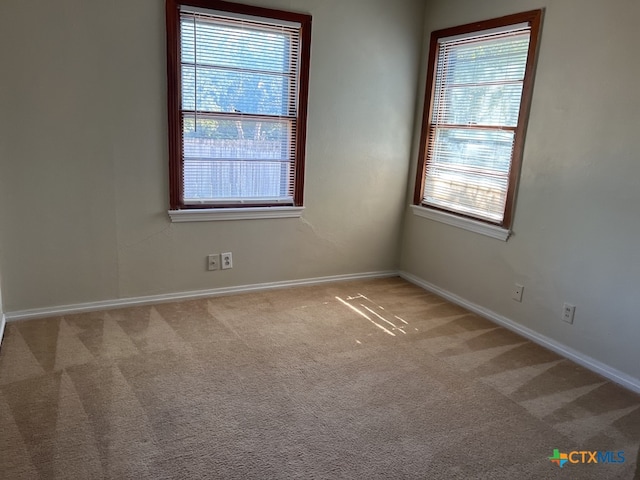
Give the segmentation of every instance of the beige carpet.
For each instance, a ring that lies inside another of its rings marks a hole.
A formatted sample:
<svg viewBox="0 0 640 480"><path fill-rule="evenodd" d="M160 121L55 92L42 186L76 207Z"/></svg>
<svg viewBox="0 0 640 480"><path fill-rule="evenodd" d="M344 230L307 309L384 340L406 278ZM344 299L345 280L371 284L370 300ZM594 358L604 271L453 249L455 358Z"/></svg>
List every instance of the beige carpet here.
<svg viewBox="0 0 640 480"><path fill-rule="evenodd" d="M4 479L218 479L344 478L349 479L633 479L640 435L640 397L516 335L397 278L316 286L9 323L0 356L0 477ZM567 464L562 468L548 460L554 449L623 451L626 461L618 464Z"/></svg>

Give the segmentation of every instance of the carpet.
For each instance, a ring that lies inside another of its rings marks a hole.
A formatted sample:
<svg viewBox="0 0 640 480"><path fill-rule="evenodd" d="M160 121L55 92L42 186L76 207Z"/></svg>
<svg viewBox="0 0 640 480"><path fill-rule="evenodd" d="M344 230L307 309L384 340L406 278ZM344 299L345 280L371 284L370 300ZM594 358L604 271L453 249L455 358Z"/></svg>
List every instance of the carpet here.
<svg viewBox="0 0 640 480"><path fill-rule="evenodd" d="M9 323L0 354L0 477L10 479L334 479L633 479L640 436L640 397L633 393L505 329L398 278L391 278L319 285ZM599 457L570 453L599 451Z"/></svg>

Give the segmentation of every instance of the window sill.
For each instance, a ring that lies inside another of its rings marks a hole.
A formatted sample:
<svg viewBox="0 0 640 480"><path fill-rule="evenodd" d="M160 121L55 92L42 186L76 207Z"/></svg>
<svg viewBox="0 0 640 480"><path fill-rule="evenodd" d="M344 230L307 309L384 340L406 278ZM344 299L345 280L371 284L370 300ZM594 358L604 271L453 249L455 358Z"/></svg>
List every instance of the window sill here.
<svg viewBox="0 0 640 480"><path fill-rule="evenodd" d="M260 207L238 208L222 208L200 209L170 210L168 212L172 223L215 221L246 220L263 219L292 218L300 218L305 207L283 206L285 207Z"/></svg>
<svg viewBox="0 0 640 480"><path fill-rule="evenodd" d="M512 232L507 229L493 225L443 212L421 206L414 205L410 205L414 215L436 221L476 233L500 240L506 242Z"/></svg>

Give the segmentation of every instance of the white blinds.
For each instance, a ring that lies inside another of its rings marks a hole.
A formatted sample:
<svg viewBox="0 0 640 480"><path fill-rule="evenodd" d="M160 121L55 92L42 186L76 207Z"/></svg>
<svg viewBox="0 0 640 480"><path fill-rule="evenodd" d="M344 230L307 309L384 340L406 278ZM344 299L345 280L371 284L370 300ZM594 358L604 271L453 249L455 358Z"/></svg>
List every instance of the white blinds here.
<svg viewBox="0 0 640 480"><path fill-rule="evenodd" d="M253 17L209 14L199 10L182 9L180 16L180 44L183 145L183 180L184 202L188 204L210 203L291 203L293 199L295 172L297 101L300 55L300 27L289 22L279 24Z"/></svg>
<svg viewBox="0 0 640 480"><path fill-rule="evenodd" d="M429 137L423 203L498 223L503 220L516 130L518 123L530 38L529 26L521 25L514 29L477 36L447 40L439 42Z"/></svg>

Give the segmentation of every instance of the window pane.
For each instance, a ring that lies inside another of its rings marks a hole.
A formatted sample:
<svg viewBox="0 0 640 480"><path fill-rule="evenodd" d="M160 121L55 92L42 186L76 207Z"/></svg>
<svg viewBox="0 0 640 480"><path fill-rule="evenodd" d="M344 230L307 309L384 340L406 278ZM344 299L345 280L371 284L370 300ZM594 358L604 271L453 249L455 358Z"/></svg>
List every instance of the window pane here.
<svg viewBox="0 0 640 480"><path fill-rule="evenodd" d="M514 131L450 128L438 128L435 132L433 147L430 153L431 163L455 165L459 165L484 170L490 170L503 173L508 173L510 167L514 138Z"/></svg>
<svg viewBox="0 0 640 480"><path fill-rule="evenodd" d="M427 165L427 181L424 198L425 203L464 214L480 217L492 221L502 221L504 207L508 185L508 178L499 176L487 176L446 166Z"/></svg>
<svg viewBox="0 0 640 480"><path fill-rule="evenodd" d="M184 198L187 203L200 202L208 200L217 201L229 200L234 201L241 199L271 200L278 199L292 199L292 192L290 179L292 175L292 164L288 162L220 161L203 161L186 159L184 165Z"/></svg>
<svg viewBox="0 0 640 480"><path fill-rule="evenodd" d="M438 123L443 124L472 125L503 126L516 127L520 108L520 103L522 92L522 83L513 84L469 86L449 86L444 93L443 111L434 111L434 115L439 117Z"/></svg>
<svg viewBox="0 0 640 480"><path fill-rule="evenodd" d="M436 77L436 84L432 122L437 124L480 125L499 125L516 127L518 119L529 44L529 31L515 35L466 42L462 41L446 43L440 46Z"/></svg>
<svg viewBox="0 0 640 480"><path fill-rule="evenodd" d="M182 62L236 69L260 70L267 72L287 72L291 70L292 59L290 53L293 40L291 34L284 29L279 34L273 28L269 31L256 29L249 24L232 26L221 22L195 20L195 36L193 17L181 19L181 36Z"/></svg>
<svg viewBox="0 0 640 480"><path fill-rule="evenodd" d="M264 121L242 120L228 120L217 118L197 118L197 124L193 115L184 116L183 126L184 158L216 159L234 159L263 160L272 159L292 161L293 155L290 138L294 129L294 122L282 120Z"/></svg>
<svg viewBox="0 0 640 480"><path fill-rule="evenodd" d="M424 198L425 203L465 214L476 216L493 221L502 221L507 191L514 137L514 132L495 130L448 128L440 128L435 131L430 163L427 165Z"/></svg>
<svg viewBox="0 0 640 480"><path fill-rule="evenodd" d="M466 43L465 42L445 44L441 47L441 58L445 58L447 69L447 83L476 83L505 82L523 79L525 72L526 62L529 44L529 31L514 36L500 37L492 39L476 40ZM440 63L439 67L443 67L444 63Z"/></svg>
<svg viewBox="0 0 640 480"><path fill-rule="evenodd" d="M199 111L222 112L287 116L294 109L291 84L289 78L285 76L220 70L211 68L198 68L196 78L196 67L184 65L182 69L182 108L188 110L194 110L196 98ZM193 91L197 77L197 92Z"/></svg>
<svg viewBox="0 0 640 480"><path fill-rule="evenodd" d="M190 115L183 119L184 153L184 201L256 199L291 199L293 187L293 153L290 141L291 133L294 129L294 121L268 121L228 120L217 118L203 118Z"/></svg>

